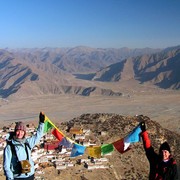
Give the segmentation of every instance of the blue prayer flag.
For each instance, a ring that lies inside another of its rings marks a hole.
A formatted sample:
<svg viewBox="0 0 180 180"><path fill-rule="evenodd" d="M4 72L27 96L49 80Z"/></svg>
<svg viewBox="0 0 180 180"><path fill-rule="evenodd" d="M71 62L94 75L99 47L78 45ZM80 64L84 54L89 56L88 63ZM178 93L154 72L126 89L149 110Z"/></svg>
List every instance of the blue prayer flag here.
<svg viewBox="0 0 180 180"><path fill-rule="evenodd" d="M137 127L133 129L133 130L129 135L124 138L124 141L128 143L140 142L138 141L140 141L140 137L141 129L139 125Z"/></svg>
<svg viewBox="0 0 180 180"><path fill-rule="evenodd" d="M83 155L86 148L86 147L78 144L74 144L71 152L71 157L75 157L81 155Z"/></svg>

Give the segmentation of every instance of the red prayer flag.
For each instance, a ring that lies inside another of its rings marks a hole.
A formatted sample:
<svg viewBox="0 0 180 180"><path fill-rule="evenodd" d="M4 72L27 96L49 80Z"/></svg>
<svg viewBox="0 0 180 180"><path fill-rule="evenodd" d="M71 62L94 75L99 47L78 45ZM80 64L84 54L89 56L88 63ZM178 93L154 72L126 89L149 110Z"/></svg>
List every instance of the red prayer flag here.
<svg viewBox="0 0 180 180"><path fill-rule="evenodd" d="M52 133L60 142L62 140L64 136L56 129L54 127L54 131L53 129Z"/></svg>
<svg viewBox="0 0 180 180"><path fill-rule="evenodd" d="M113 144L113 145L116 149L118 151L121 153L123 153L131 149L129 147L125 150L124 138L123 138L119 140L111 144Z"/></svg>

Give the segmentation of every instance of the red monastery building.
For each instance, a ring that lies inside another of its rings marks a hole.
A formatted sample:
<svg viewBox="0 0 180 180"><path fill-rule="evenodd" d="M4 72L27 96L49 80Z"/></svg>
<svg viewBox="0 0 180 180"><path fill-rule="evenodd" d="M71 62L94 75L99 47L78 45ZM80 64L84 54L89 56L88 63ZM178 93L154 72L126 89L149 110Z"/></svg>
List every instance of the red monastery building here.
<svg viewBox="0 0 180 180"><path fill-rule="evenodd" d="M46 142L44 145L44 149L48 151L49 150L53 150L57 149L59 145L59 141L52 141L50 142Z"/></svg>

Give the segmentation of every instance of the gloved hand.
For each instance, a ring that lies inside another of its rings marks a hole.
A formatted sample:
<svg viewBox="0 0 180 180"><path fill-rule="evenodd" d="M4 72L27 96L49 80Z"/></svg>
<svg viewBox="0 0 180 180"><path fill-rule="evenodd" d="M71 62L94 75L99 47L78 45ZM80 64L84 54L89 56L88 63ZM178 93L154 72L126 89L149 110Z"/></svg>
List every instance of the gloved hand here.
<svg viewBox="0 0 180 180"><path fill-rule="evenodd" d="M45 116L43 112L40 112L39 117L39 122L44 123L45 119Z"/></svg>
<svg viewBox="0 0 180 180"><path fill-rule="evenodd" d="M142 132L146 131L146 126L144 121L142 122L140 122L140 127L142 131Z"/></svg>

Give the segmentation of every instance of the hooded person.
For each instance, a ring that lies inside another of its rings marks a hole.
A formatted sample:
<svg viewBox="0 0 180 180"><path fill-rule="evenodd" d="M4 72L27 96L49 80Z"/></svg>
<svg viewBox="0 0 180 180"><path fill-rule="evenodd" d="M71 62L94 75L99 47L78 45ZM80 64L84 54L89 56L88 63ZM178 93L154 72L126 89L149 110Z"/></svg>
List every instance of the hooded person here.
<svg viewBox="0 0 180 180"><path fill-rule="evenodd" d="M169 144L166 142L165 142L161 144L159 149L159 153L156 153L153 148L147 132L145 122L141 122L140 125L142 131L141 135L142 137L143 143L147 158L150 164L150 167L149 180L178 180L178 173L176 161L173 158L171 154L171 150Z"/></svg>
<svg viewBox="0 0 180 180"><path fill-rule="evenodd" d="M41 138L43 135L44 125L45 115L41 112L40 111L39 118L39 123L36 134L30 137L26 138L26 127L24 123L20 122L16 123L16 127L15 125L14 131L9 137L7 140L7 144L4 150L3 159L3 165L4 173L6 177L6 180L33 180L35 171L34 168L34 163L31 157L31 151L35 145L39 143ZM23 168L24 165L29 168Z"/></svg>

